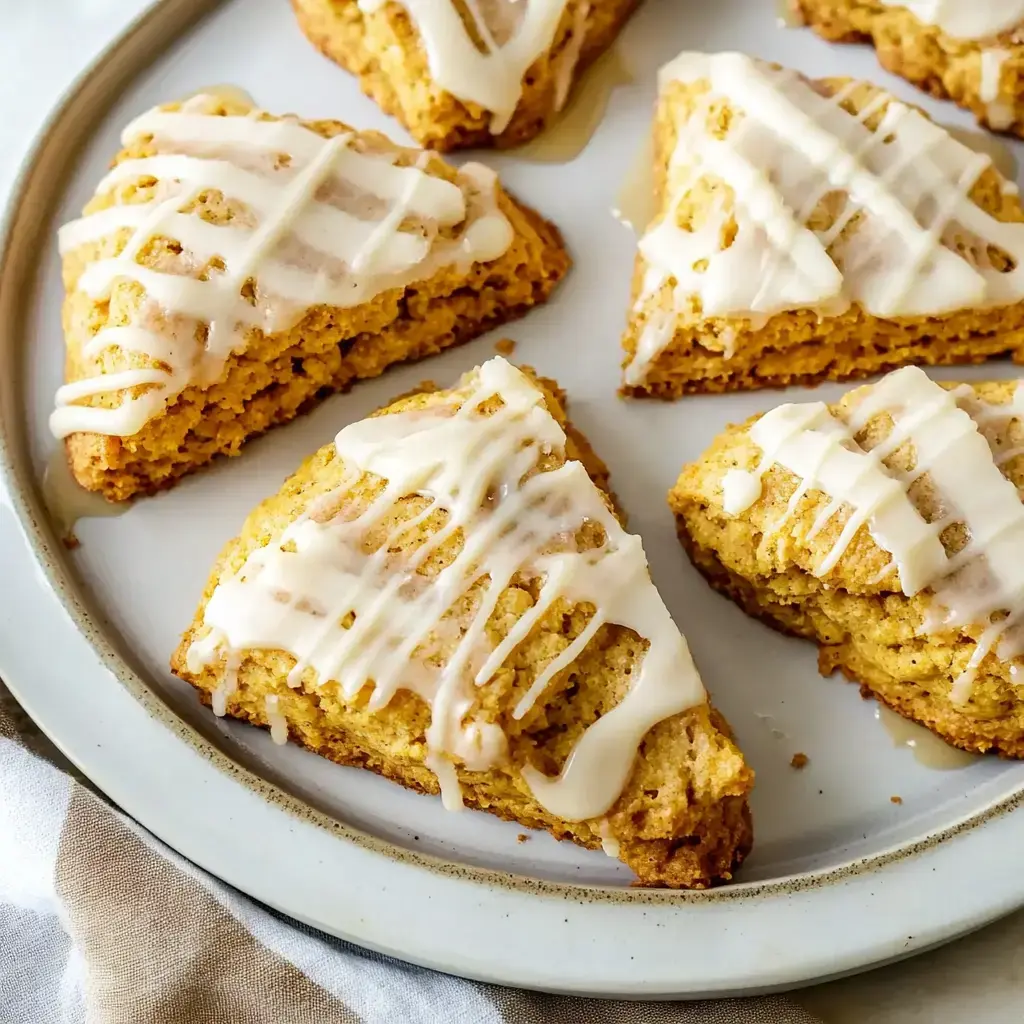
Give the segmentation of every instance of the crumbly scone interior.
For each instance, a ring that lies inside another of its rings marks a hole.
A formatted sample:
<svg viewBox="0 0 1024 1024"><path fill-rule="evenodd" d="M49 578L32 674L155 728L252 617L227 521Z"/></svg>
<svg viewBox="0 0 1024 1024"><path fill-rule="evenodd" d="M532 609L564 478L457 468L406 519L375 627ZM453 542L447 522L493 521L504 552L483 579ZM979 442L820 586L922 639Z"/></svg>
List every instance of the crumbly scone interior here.
<svg viewBox="0 0 1024 1024"><path fill-rule="evenodd" d="M952 743L966 749L1024 756L1024 712L1016 685L1021 648L1017 622L1020 611L1013 558L1007 559L1024 519L1016 489L1024 482L1023 395L1012 381L942 389L909 367L886 378L915 396L916 404L902 409L889 391L892 410L880 407L866 419L856 411L872 392L871 386L853 391L816 425L856 457L873 451L892 488L890 509L904 514L903 533L887 536L876 520L864 521L861 509L837 499L806 464L811 480L771 461L751 435L758 420L728 429L698 462L686 467L670 497L684 545L709 580L753 614L786 631L818 641L823 672L839 668L900 713L926 724ZM996 523L958 487L990 495L979 479L996 488L1003 511ZM984 476L972 476L960 453L935 444L956 441L960 429ZM890 549L913 537L923 546L899 568ZM774 411L794 418L813 408L809 404ZM757 498L753 478L761 480Z"/></svg>
<svg viewBox="0 0 1024 1024"><path fill-rule="evenodd" d="M405 588L406 605L391 591L390 615L377 619L366 593L344 630L368 623L365 644L337 655L348 636L337 635L321 649L304 649L297 633L256 642L251 625L325 612L302 603L329 600L326 576L322 595L303 592L277 575L284 530L302 548L304 531L327 532L299 523L305 514L339 528L364 521L385 493L381 476L355 472L337 450L352 452L343 436L313 457L279 493L254 512L213 573L197 618L174 659L175 671L202 691L215 709L269 725L337 761L369 767L414 788L442 793L449 806L463 801L586 845L613 848L647 884L704 885L728 878L750 844L746 797L752 778L719 716L710 707L682 640L650 583L637 541L621 532L603 487L606 472L567 424L564 439L508 450L494 434L476 457L500 457L496 467L526 454L522 487L531 497L513 518L532 556L513 566L503 531L492 537L483 575L458 569L482 528L521 492L499 472L483 496L489 507L446 536L446 526L463 513L438 507L421 494L404 495L385 512L360 542L361 586L383 595L390 575ZM488 397L480 375L468 378L458 390L409 397L358 426L361 438L384 437L410 416L426 426L454 418L471 402L484 428L532 390L539 403L528 416L542 433L566 422L556 394L495 359L477 374L502 378L500 398ZM236 610L249 599L237 581L258 582L270 565L281 605L249 603L244 625ZM423 625L410 661L390 659L395 641ZM432 597L456 578L469 586L454 585L439 616ZM347 550L322 543L324 560L339 560ZM458 664L469 665L475 686L458 677ZM342 672L328 670L327 650L334 650ZM576 480L567 492L554 482L553 474ZM373 568L387 549L385 576ZM331 622L341 604L334 603L323 622ZM574 503L585 492L586 516ZM461 485L472 493L474 476Z"/></svg>
<svg viewBox="0 0 1024 1024"><path fill-rule="evenodd" d="M1021 347L1023 285L1017 272L1024 250L1024 214L1015 190L984 156L968 149L917 111L868 83L844 79L813 80L734 54L685 54L665 69L655 123L654 189L658 214L641 239L633 284L633 306L624 340L626 390L672 397L689 390L712 390L864 375L910 361L970 361ZM858 154L843 188L826 177L855 149ZM750 192L738 206L736 188L742 186ZM792 127L783 127L785 111L792 113Z"/></svg>

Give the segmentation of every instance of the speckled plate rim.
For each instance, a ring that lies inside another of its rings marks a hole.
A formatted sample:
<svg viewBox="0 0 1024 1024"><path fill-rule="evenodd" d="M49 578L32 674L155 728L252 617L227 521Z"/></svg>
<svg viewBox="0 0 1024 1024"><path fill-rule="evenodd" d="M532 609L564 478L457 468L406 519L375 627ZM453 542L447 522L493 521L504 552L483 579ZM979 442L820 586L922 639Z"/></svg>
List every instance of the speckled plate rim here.
<svg viewBox="0 0 1024 1024"><path fill-rule="evenodd" d="M646 998L737 994L781 988L848 973L918 952L960 935L1024 904L1024 879L1012 855L1024 839L1024 814L1010 814L1024 798L1020 790L939 832L829 870L693 894L564 885L474 868L406 850L335 821L246 769L176 716L138 673L95 614L75 580L45 514L29 470L17 371L0 374L0 673L23 706L71 761L117 804L189 859L268 905L335 935L425 966L484 980L554 991ZM43 129L13 189L0 230L0 365L18 369L25 317L33 299L39 236L49 229L67 169L115 97L148 63L220 4L220 0L160 0L135 21L69 89Z"/></svg>

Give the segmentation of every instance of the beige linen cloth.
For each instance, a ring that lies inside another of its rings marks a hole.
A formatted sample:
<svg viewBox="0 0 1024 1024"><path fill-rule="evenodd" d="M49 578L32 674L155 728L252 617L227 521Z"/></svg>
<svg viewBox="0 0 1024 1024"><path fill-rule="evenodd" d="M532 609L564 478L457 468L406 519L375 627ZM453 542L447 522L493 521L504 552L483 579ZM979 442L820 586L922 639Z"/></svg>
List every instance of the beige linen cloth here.
<svg viewBox="0 0 1024 1024"><path fill-rule="evenodd" d="M628 1003L550 996L483 985L413 967L357 948L281 918L190 865L93 793L38 731L0 684L0 1024L613 1024L818 1024L817 1020L785 997L694 1003Z"/></svg>

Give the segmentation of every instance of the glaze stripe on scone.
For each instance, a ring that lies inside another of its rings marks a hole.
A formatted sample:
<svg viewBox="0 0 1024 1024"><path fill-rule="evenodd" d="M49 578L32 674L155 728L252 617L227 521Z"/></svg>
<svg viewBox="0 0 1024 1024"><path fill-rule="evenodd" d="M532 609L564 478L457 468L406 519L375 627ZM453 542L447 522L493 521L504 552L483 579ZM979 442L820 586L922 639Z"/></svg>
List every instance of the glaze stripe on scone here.
<svg viewBox="0 0 1024 1024"><path fill-rule="evenodd" d="M623 531L606 491L606 470L566 421L554 388L496 357L463 379L457 389L403 398L376 416L348 426L252 515L214 569L202 604L171 665L214 709L267 726L338 762L368 767L412 788L441 794L446 807L474 806L586 845L615 850L644 883L698 887L729 878L751 843L746 796L753 779L719 715L710 707L686 644L651 582L641 540Z"/></svg>
<svg viewBox="0 0 1024 1024"><path fill-rule="evenodd" d="M382 372L391 363L433 354L520 314L547 297L569 264L556 229L506 195L489 169L471 162L456 171L433 154L397 147L379 133L354 131L341 123L272 116L230 97L202 96L146 112L124 130L122 150L80 219L63 226L60 236L66 294L67 384L59 390L50 427L65 439L74 475L82 485L115 500L160 489L220 453L235 454L248 437L290 419L328 393Z"/></svg>
<svg viewBox="0 0 1024 1024"><path fill-rule="evenodd" d="M949 98L973 112L980 122L995 130L1024 134L1024 2L1020 0L823 0L789 0L795 13L822 37L837 42L869 41L874 45L882 65L938 98Z"/></svg>
<svg viewBox="0 0 1024 1024"><path fill-rule="evenodd" d="M682 540L698 568L749 612L787 631L819 642L822 672L839 668L882 701L964 749L1024 757L1024 705L1019 688L1024 642L1024 430L1024 387L1012 382L944 386L931 381L920 368L908 367L850 393L836 406L817 402L783 405L720 436L698 462L685 468L670 497Z"/></svg>
<svg viewBox="0 0 1024 1024"><path fill-rule="evenodd" d="M1024 348L1024 216L1015 186L998 174L989 157L969 149L919 112L869 84L845 79L817 81L743 55L685 53L663 69L655 132L656 216L639 241L632 312L624 340L626 391L662 397L861 376L911 362L943 363L970 362Z"/></svg>
<svg viewBox="0 0 1024 1024"><path fill-rule="evenodd" d="M457 0L291 0L301 27L315 46L358 77L362 88L388 113L396 116L422 146L443 150L472 146L521 144L539 133L551 117L562 109L580 72L612 43L639 0L480 0L464 4Z"/></svg>

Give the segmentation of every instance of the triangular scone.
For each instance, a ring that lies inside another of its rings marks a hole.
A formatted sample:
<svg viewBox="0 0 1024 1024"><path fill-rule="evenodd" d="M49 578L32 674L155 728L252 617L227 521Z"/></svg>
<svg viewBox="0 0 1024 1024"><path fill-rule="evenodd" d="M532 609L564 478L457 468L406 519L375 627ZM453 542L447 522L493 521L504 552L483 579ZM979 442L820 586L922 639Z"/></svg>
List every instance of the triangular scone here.
<svg viewBox="0 0 1024 1024"><path fill-rule="evenodd" d="M556 229L505 194L491 171L476 163L454 169L432 154L398 147L377 132L357 132L338 122L278 118L223 96L201 96L147 112L125 129L122 150L80 219L62 228L68 384L59 390L51 427L67 444L69 460L78 483L113 500L156 491L220 454L236 454L245 440L304 411L321 398L402 360L423 358L519 315L547 298L570 264Z"/></svg>
<svg viewBox="0 0 1024 1024"><path fill-rule="evenodd" d="M909 363L965 363L1024 350L1024 216L1016 189L993 168L989 157L967 148L922 114L869 84L845 79L810 81L795 73L736 53L682 55L663 69L655 130L656 216L639 242L632 313L624 341L626 391L660 397L852 378Z"/></svg>
<svg viewBox="0 0 1024 1024"><path fill-rule="evenodd" d="M302 29L318 49L358 77L362 90L376 101L384 111L397 117L422 146L442 150L483 146L514 146L535 137L564 105L580 72L610 45L640 0L472 0L363 0L341 3L336 0L291 0Z"/></svg>
<svg viewBox="0 0 1024 1024"><path fill-rule="evenodd" d="M466 376L454 390L410 396L339 433L251 515L214 570L201 605L171 664L217 712L249 720L342 764L366 767L413 789L441 794L450 809L466 804L622 857L644 884L697 888L728 879L751 845L747 795L753 779L719 714L710 706L685 643L651 582L640 539L623 532L608 496L606 468L566 421L557 387L496 358Z"/></svg>
<svg viewBox="0 0 1024 1024"><path fill-rule="evenodd" d="M681 539L699 570L750 614L820 645L819 666L825 675L838 668L880 700L963 749L1024 757L1024 705L1019 687L1024 651L1024 511L1019 490L1024 484L1024 387L1012 382L941 386L910 366L852 392L831 408L819 402L781 406L720 436L699 462L686 467L670 496Z"/></svg>
<svg viewBox="0 0 1024 1024"><path fill-rule="evenodd" d="M993 129L1024 135L1024 92L1020 83L1024 60L1024 2L1016 0L789 0L790 8L817 33L832 42L873 42L881 65L940 98L947 98L972 111L981 123Z"/></svg>

